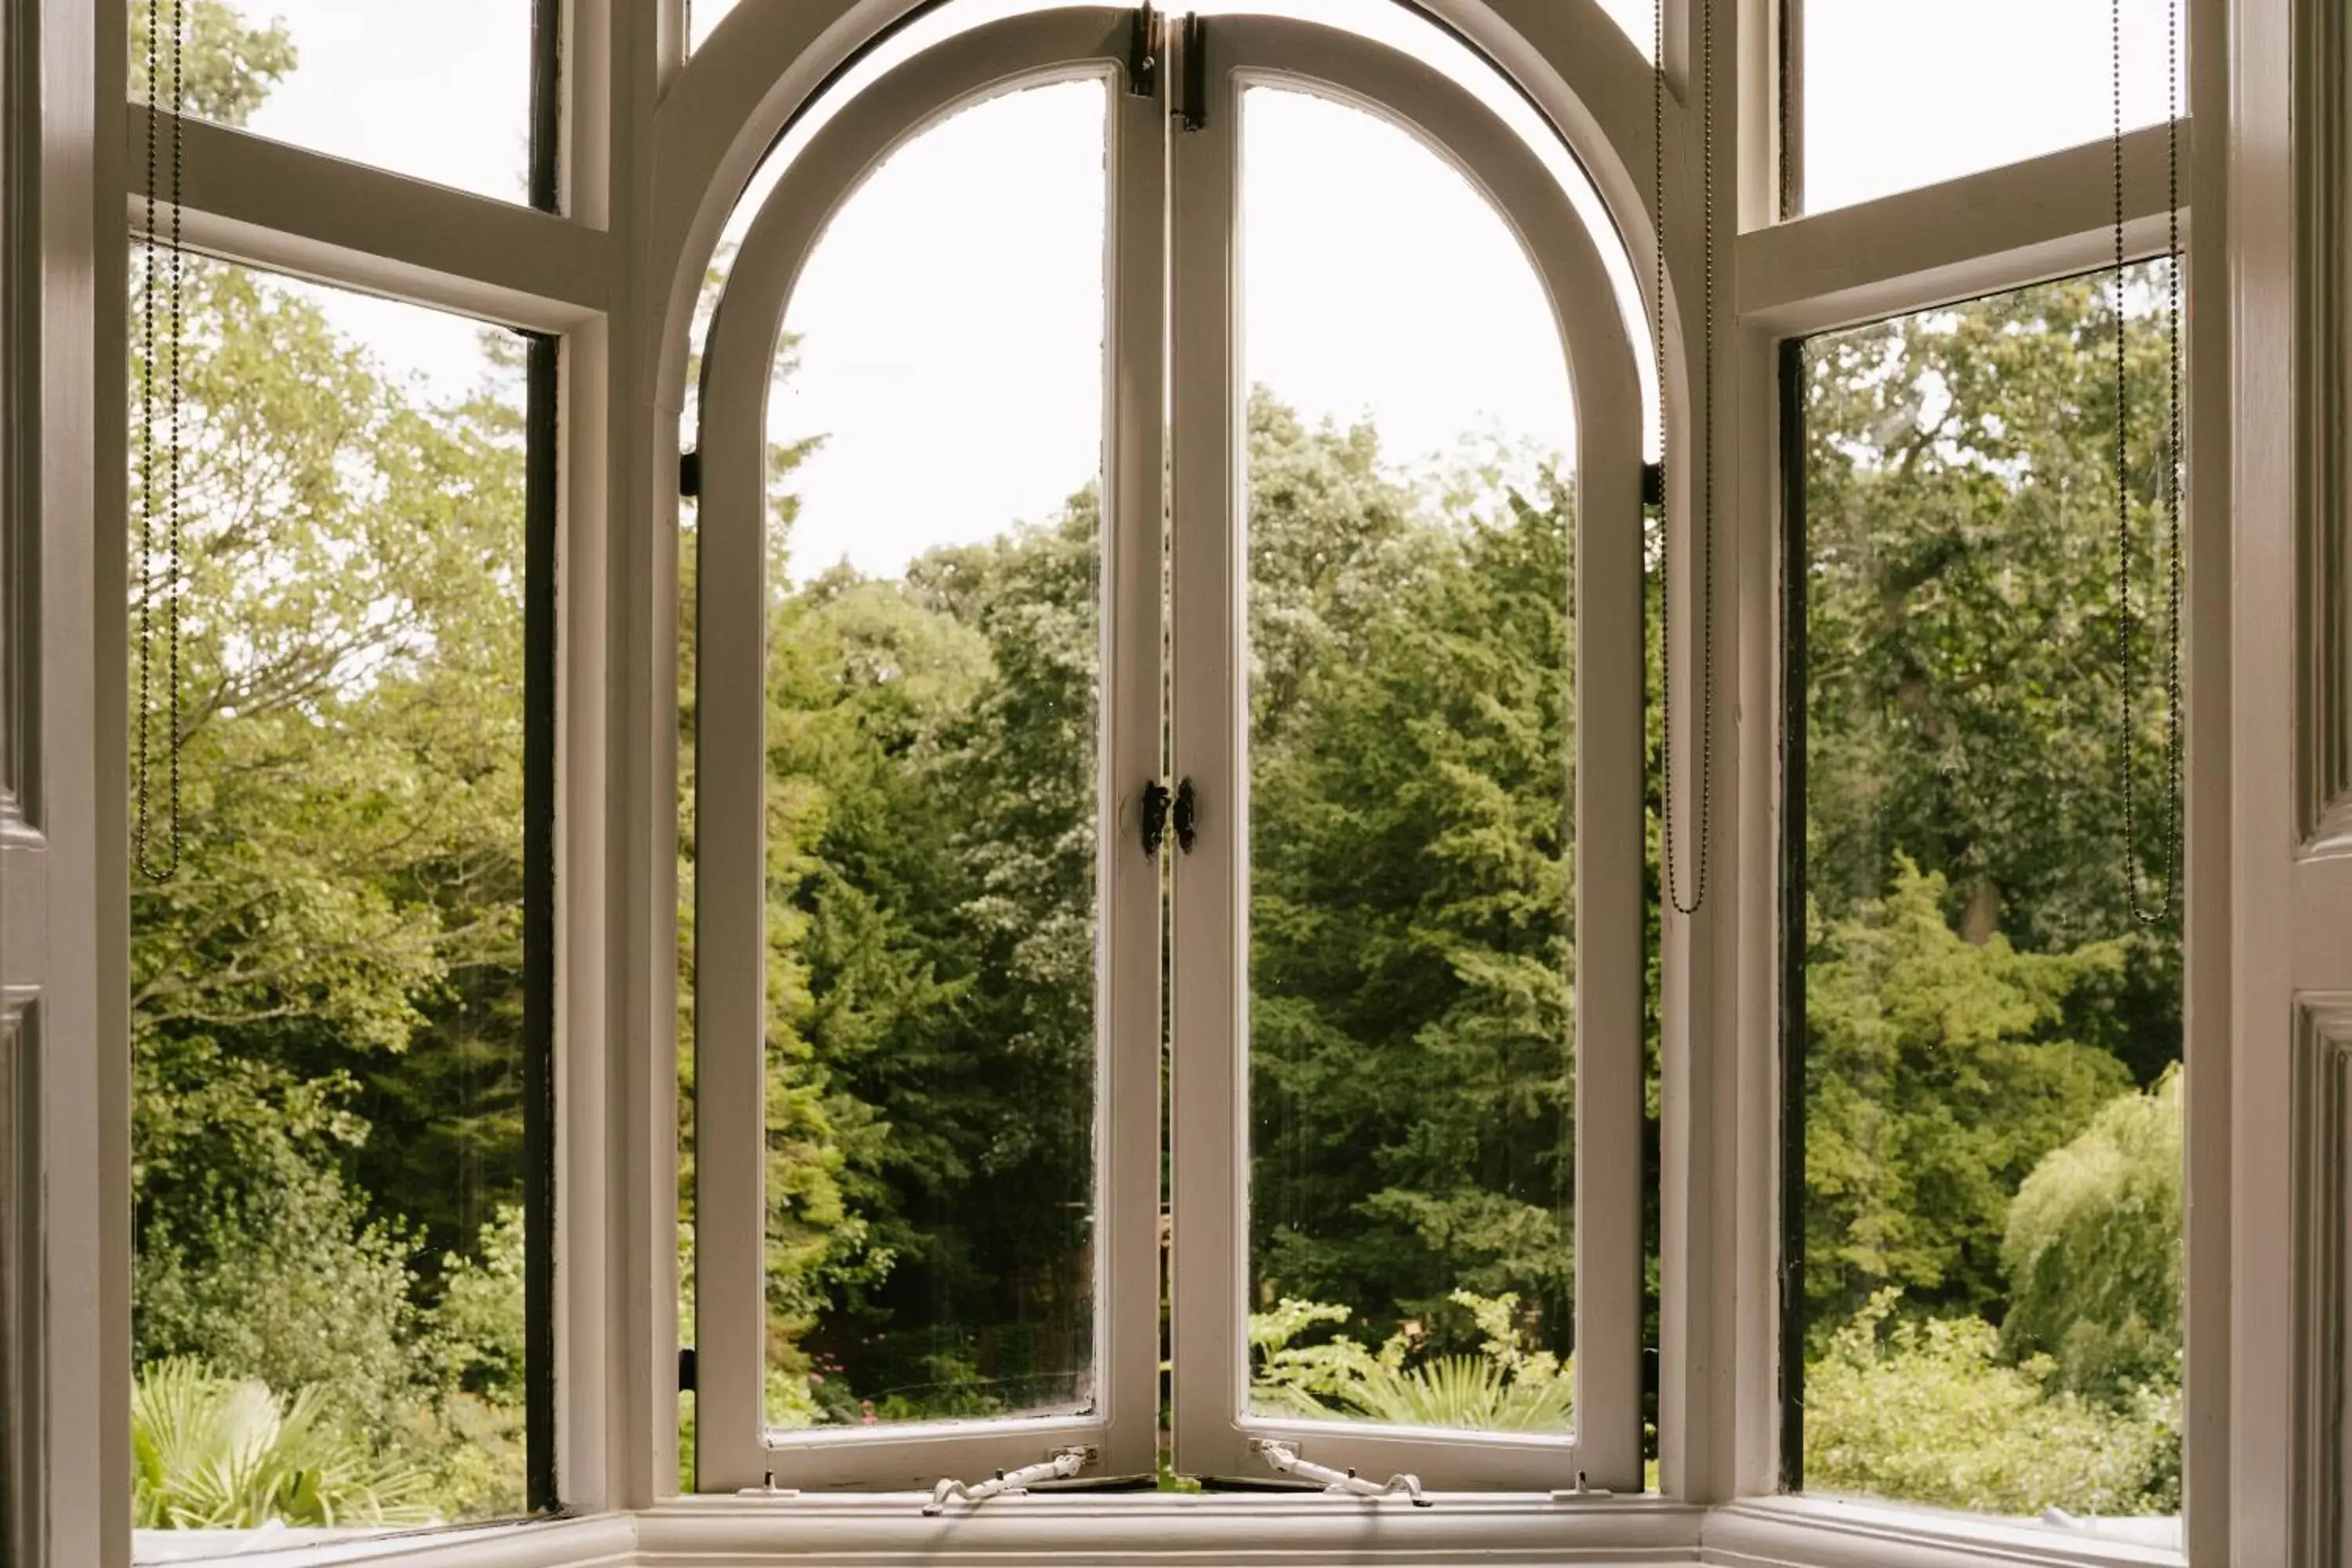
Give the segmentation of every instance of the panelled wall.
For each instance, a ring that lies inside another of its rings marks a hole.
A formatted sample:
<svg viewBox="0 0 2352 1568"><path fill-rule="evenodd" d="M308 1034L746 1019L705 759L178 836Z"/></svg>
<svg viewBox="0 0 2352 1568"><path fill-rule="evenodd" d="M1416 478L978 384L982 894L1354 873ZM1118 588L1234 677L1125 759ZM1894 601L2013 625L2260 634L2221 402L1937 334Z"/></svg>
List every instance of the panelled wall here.
<svg viewBox="0 0 2352 1568"><path fill-rule="evenodd" d="M2352 1295L2352 23L2341 0L2240 0L2232 65L2239 122L2231 171L2236 316L2234 515L2234 702L2236 944L2234 1171L2236 1362L2232 1386L2233 1510L2238 1560L2322 1567L2352 1561L2347 1511Z"/></svg>

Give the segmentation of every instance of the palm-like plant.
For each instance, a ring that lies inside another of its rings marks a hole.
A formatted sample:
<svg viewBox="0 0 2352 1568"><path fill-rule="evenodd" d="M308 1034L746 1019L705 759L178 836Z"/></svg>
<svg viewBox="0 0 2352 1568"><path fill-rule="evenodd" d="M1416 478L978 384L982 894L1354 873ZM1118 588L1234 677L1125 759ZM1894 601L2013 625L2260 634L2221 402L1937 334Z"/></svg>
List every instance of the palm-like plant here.
<svg viewBox="0 0 2352 1568"><path fill-rule="evenodd" d="M1336 1392L1351 1415L1385 1424L1497 1431L1566 1431L1572 1408L1573 1382L1566 1377L1524 1382L1494 1360L1475 1355L1443 1355L1407 1368L1377 1363Z"/></svg>
<svg viewBox="0 0 2352 1568"><path fill-rule="evenodd" d="M1250 1340L1258 1360L1252 1391L1258 1411L1312 1418L1342 1417L1397 1425L1501 1431L1565 1431L1573 1414L1572 1368L1550 1352L1528 1348L1518 1321L1518 1296L1508 1292L1492 1299L1458 1289L1450 1296L1486 1334L1479 1354L1434 1355L1408 1363L1412 1342L1402 1331L1376 1352L1344 1335L1305 1346L1291 1342L1318 1324L1348 1322L1354 1314L1343 1306L1289 1299L1249 1320Z"/></svg>
<svg viewBox="0 0 2352 1568"><path fill-rule="evenodd" d="M224 1378L192 1360L174 1358L142 1368L133 1394L134 1523L149 1529L249 1528L274 1522L300 1525L429 1523L433 1516L423 1499L429 1479L421 1470L382 1459L328 1419L321 1390L305 1387L284 1404L260 1381Z"/></svg>

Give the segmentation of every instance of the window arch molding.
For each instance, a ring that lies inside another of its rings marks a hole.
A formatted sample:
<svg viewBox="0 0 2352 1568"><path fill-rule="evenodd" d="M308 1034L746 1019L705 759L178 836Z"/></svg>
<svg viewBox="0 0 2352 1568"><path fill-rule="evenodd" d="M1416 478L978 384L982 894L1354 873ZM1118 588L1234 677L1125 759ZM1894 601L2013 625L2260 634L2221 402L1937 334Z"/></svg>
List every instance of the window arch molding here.
<svg viewBox="0 0 2352 1568"><path fill-rule="evenodd" d="M724 226L761 163L788 128L860 54L941 0L740 0L700 48L671 68L653 122L648 279L666 279L654 357L655 405L670 414L682 409L698 301ZM1650 66L1596 0L1383 0L1431 19L1464 38L1533 104L1591 180L1640 278L1654 277L1656 244L1648 195L1654 147ZM1677 422L1687 406L1679 300L1696 260L1690 246L1678 244L1669 258L1667 406ZM1700 153L1696 109L1679 85L1664 106L1668 169L1696 168ZM1689 0L1666 0L1670 61Z"/></svg>

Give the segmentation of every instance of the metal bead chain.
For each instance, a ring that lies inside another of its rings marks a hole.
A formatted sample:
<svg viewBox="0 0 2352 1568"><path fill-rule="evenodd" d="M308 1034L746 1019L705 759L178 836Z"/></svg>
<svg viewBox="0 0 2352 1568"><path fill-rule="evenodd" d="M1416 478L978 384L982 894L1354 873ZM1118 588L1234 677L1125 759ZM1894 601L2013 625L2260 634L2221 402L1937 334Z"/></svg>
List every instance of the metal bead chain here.
<svg viewBox="0 0 2352 1568"><path fill-rule="evenodd" d="M1669 514L1662 481L1659 500L1662 760L1660 828L1666 900L1678 914L1694 915L1703 907L1706 892L1712 822L1712 751L1715 708L1715 538L1716 489L1712 446L1715 425L1715 314L1717 275L1715 192L1715 115L1712 91L1714 34L1711 0L1695 0L1701 17L1701 77L1703 237L1701 444L1701 710L1699 717L1700 780L1696 872L1688 902L1683 900L1674 824L1675 735ZM1654 127L1654 193L1657 244L1654 301L1654 346L1661 415L1661 477L1667 471L1665 295L1667 276L1664 108L1665 83L1664 0L1654 6L1653 116Z"/></svg>
<svg viewBox="0 0 2352 1568"><path fill-rule="evenodd" d="M169 881L181 861L181 606L184 580L181 501L184 318L183 195L184 153L181 112L184 100L186 0L169 0L169 97L165 99L159 41L166 21L165 0L149 0L146 63L149 96L142 255L140 594L134 860L141 876L152 882ZM163 616L168 644L165 698L169 828L165 849L158 853L151 798L157 526L157 290L164 289L166 343L163 353L170 399L162 488L167 554ZM171 116L168 242L159 266L156 217L161 118Z"/></svg>
<svg viewBox="0 0 2352 1568"><path fill-rule="evenodd" d="M2115 351L2116 395L2116 637L2122 715L2119 767L2127 901L2134 922L2147 928L2164 924L2172 917L2185 859L2185 740L2182 662L2184 579L2181 469L2183 423L2180 286L2179 127L2179 20L2177 9L2168 5L2167 69L2168 249L2166 316L2168 408L2162 489L2168 550L2167 790L2168 809L2163 883L2157 902L2144 899L2138 868L2138 813L2134 774L2135 721L2132 594L2133 545L2129 502L2126 296L2126 226L2121 0L2110 0Z"/></svg>

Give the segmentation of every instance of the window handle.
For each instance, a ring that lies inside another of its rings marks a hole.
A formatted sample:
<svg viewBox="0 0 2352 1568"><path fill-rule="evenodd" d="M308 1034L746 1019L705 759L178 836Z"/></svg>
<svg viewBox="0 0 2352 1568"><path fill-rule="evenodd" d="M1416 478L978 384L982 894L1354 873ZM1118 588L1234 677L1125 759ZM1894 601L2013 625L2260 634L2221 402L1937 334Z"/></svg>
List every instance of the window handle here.
<svg viewBox="0 0 2352 1568"><path fill-rule="evenodd" d="M1174 830L1180 850L1189 856L1195 849L1198 834L1198 805L1193 781L1188 776L1180 782L1174 798L1172 813Z"/></svg>
<svg viewBox="0 0 2352 1568"><path fill-rule="evenodd" d="M1139 838L1142 849L1148 859L1156 859L1165 838L1173 798L1166 786L1156 778L1147 781L1142 793Z"/></svg>

